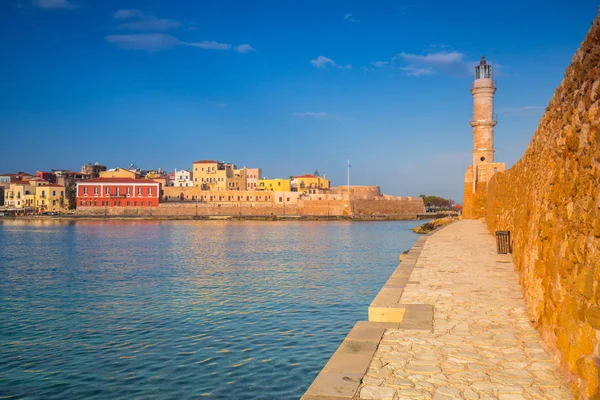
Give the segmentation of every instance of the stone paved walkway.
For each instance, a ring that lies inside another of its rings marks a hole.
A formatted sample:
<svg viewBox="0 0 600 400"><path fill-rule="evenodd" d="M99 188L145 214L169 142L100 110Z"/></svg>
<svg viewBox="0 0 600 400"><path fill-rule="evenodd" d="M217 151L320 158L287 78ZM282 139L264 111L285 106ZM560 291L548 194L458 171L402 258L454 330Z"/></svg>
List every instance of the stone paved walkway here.
<svg viewBox="0 0 600 400"><path fill-rule="evenodd" d="M496 254L495 240L479 221L460 221L446 227L429 237L402 296L402 304L434 304L434 331L388 330L381 341L359 390L360 399L498 399L502 400L543 399L567 400L574 398L563 381L554 361L549 358L541 344L541 337L529 321L514 265L509 256Z"/></svg>

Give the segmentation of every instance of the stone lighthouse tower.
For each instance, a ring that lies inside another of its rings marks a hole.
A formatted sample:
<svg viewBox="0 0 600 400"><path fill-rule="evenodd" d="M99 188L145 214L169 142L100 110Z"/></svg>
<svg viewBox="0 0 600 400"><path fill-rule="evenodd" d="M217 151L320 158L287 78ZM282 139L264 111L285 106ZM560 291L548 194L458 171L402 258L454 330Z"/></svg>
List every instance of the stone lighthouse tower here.
<svg viewBox="0 0 600 400"><path fill-rule="evenodd" d="M487 184L495 172L505 171L505 163L494 163L494 128L497 123L493 104L496 85L493 76L492 66L487 64L484 56L474 70L474 80L471 85L471 92L474 104L473 113L470 123L473 129L474 144L472 153L473 159L472 165L468 167L465 175L464 186L463 218L477 219L485 216L485 208Z"/></svg>

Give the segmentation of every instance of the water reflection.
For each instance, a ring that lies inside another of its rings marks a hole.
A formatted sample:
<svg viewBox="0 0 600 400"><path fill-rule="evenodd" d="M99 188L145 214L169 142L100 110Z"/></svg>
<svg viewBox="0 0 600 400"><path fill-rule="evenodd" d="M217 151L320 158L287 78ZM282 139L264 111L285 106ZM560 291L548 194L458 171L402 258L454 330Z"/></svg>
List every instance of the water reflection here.
<svg viewBox="0 0 600 400"><path fill-rule="evenodd" d="M68 397L109 398L299 398L355 322L365 318L368 305L397 264L398 254L417 239L410 231L413 222L362 223L210 221L197 222L117 221L81 221L65 224L46 224L5 221L0 224L0 271L6 278L0 282L0 319L0 344L4 352L0 362L0 395L22 398L63 398Z"/></svg>

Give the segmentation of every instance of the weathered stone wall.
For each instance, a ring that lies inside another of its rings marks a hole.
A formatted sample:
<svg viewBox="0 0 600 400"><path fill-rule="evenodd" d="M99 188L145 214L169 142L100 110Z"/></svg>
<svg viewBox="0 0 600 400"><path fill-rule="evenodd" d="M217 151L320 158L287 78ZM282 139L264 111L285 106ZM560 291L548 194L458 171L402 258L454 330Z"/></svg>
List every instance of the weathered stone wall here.
<svg viewBox="0 0 600 400"><path fill-rule="evenodd" d="M464 189L463 210L462 215L463 219L477 219L485 217L486 211L487 182L477 183L475 193L473 190L473 183L464 183Z"/></svg>
<svg viewBox="0 0 600 400"><path fill-rule="evenodd" d="M357 215L384 215L407 214L423 214L425 210L423 199L419 197L413 197L409 198L404 198L401 200L353 200L354 212Z"/></svg>
<svg viewBox="0 0 600 400"><path fill-rule="evenodd" d="M421 198L409 198L411 199L392 200L300 200L296 203L287 204L268 202L231 202L211 203L179 202L173 201L162 203L157 207L78 207L77 215L104 216L192 216L223 215L242 216L297 215L332 216L367 215L414 215L424 213L424 206Z"/></svg>
<svg viewBox="0 0 600 400"><path fill-rule="evenodd" d="M566 71L563 81L557 89L524 156L508 171L496 174L488 184L487 209L487 223L490 230L510 230L514 249L514 258L528 302L529 311L548 345L555 350L578 398L585 399L600 399L599 379L600 371L600 140L600 19L599 15Z"/></svg>

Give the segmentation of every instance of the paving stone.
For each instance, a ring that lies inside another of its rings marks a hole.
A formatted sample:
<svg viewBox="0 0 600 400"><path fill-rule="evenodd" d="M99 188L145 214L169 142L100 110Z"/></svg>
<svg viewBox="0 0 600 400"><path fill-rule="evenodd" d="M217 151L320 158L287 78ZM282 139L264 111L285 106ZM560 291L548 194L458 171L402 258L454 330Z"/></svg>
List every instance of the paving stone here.
<svg viewBox="0 0 600 400"><path fill-rule="evenodd" d="M396 392L396 390L392 388L387 387L373 386L363 386L360 391L360 399L388 400L393 400Z"/></svg>
<svg viewBox="0 0 600 400"><path fill-rule="evenodd" d="M466 388L463 393L463 397L467 400L478 400L479 398L479 394L472 389L470 388Z"/></svg>
<svg viewBox="0 0 600 400"><path fill-rule="evenodd" d="M390 329L385 332L368 374L372 383L398 388L396 399L440 399L463 398L467 400L484 400L551 399L570 400L574 397L565 384L552 358L545 353L540 335L531 324L527 309L510 256L503 257L496 254L495 238L488 234L484 226L479 221L459 221L423 239L419 257L412 256L410 269L402 270L404 279L414 283L406 286L400 300L402 304L433 306L434 316L433 331ZM365 382L363 388L374 386Z"/></svg>
<svg viewBox="0 0 600 400"><path fill-rule="evenodd" d="M409 389L407 388L412 388L415 386L414 382L408 379L392 379L386 381L386 385L392 386L395 387Z"/></svg>
<svg viewBox="0 0 600 400"><path fill-rule="evenodd" d="M412 389L401 389L398 393L398 398L401 399L406 399L425 400L429 400L433 397L432 396L431 394L425 391L418 390Z"/></svg>

